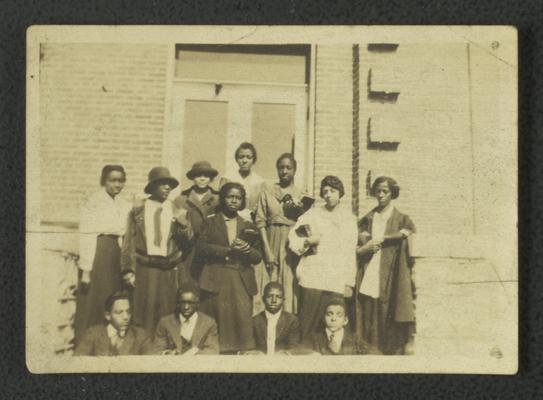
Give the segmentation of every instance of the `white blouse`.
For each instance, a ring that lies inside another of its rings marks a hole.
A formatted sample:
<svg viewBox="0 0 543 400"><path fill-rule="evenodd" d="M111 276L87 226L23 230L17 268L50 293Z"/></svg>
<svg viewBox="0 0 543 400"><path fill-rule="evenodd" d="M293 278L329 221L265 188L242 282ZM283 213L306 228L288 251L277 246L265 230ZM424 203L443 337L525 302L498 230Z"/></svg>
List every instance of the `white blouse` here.
<svg viewBox="0 0 543 400"><path fill-rule="evenodd" d="M356 248L358 237L357 219L345 206L340 204L333 211L328 211L324 205L315 206L300 217L288 236L290 249L295 253L302 256L296 271L299 284L303 287L335 292L344 293L345 286L354 286L356 274ZM306 238L298 236L296 232L299 226L309 224L312 234L320 234L320 241L317 247L317 254L311 255L304 255L308 250L304 243Z"/></svg>
<svg viewBox="0 0 543 400"><path fill-rule="evenodd" d="M102 234L123 236L125 232L128 214L130 210L131 206L129 202L117 196L113 199L104 189L92 194L81 210L79 231L80 243L80 252L79 269L86 271L91 271L93 266L97 242L97 237Z"/></svg>
<svg viewBox="0 0 543 400"><path fill-rule="evenodd" d="M366 268L359 292L373 298L380 298L380 274L381 250L374 253ZM375 211L372 221L372 238L377 239L381 239L384 237L387 223L392 214L394 208L391 204L387 209L380 213Z"/></svg>

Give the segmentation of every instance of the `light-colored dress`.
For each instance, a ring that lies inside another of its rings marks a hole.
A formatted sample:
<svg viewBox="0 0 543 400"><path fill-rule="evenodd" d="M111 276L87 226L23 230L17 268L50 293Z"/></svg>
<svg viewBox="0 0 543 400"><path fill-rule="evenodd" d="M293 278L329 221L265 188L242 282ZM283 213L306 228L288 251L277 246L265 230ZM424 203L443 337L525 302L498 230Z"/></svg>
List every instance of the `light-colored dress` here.
<svg viewBox="0 0 543 400"><path fill-rule="evenodd" d="M355 286L356 270L356 248L358 237L356 218L346 206L340 204L330 212L322 205L315 206L299 218L296 224L290 231L288 238L290 250L302 257L296 269L296 275L300 288L300 299L299 316L303 340L323 328L322 324L326 305L332 296L343 296L346 286ZM304 225L309 225L312 234L320 235L320 241L316 249L316 253L305 245L306 238L297 233L299 228Z"/></svg>
<svg viewBox="0 0 543 400"><path fill-rule="evenodd" d="M285 290L284 309L288 312L293 313L297 313L297 300L295 276L294 273L298 257L289 250L287 244L287 240L290 231L297 221L287 218L284 213L282 200L285 195L290 194L295 202L299 202L304 193L298 188L294 186L283 188L277 183L270 185L264 185L264 188L260 195L256 213L255 225L259 228L266 228L270 249L275 259L279 263L278 282L282 284ZM259 269L255 271L260 294L265 285L271 280L265 268Z"/></svg>
<svg viewBox="0 0 543 400"><path fill-rule="evenodd" d="M356 218L348 208L341 204L329 212L324 205L315 206L300 217L288 236L290 250L302 256L298 265L296 273L300 286L307 288L339 293L343 294L346 285L354 287L357 268L356 251L358 236L358 231ZM296 231L300 225L310 225L312 233L320 235L320 242L317 248L317 253L312 255L306 255L308 249L304 244L306 238L298 236Z"/></svg>

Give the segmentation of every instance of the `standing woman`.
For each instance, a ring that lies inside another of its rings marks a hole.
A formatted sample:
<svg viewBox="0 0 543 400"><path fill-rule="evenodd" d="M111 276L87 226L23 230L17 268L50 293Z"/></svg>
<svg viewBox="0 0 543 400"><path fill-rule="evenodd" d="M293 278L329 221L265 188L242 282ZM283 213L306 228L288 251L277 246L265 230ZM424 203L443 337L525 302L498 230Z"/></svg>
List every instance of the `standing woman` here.
<svg viewBox="0 0 543 400"><path fill-rule="evenodd" d="M220 189L218 213L208 217L204 224L197 246L196 256L203 258L204 266L199 281L202 294L201 310L215 319L218 323L220 353L231 354L252 349L255 345L253 336L252 315L252 297L258 293L252 265L258 264L261 260L260 247L256 227L238 215L238 211L243 209L246 203L246 195L244 187L240 183L228 182Z"/></svg>
<svg viewBox="0 0 543 400"><path fill-rule="evenodd" d="M360 267L357 278L357 305L356 309L357 325L357 332L369 343L376 346L384 354L404 354L406 344L410 341L415 330L415 324L413 300L414 296L411 275L413 264L409 255L407 238L416 231L410 218L396 209L391 201L399 196L400 188L394 179L382 176L376 179L372 186L371 194L377 199L378 206L361 219L359 225L361 246L356 249L360 259Z"/></svg>
<svg viewBox="0 0 543 400"><path fill-rule="evenodd" d="M305 342L313 332L317 332L322 326L322 317L327 303L334 296L343 296L348 298L352 296L356 273L356 247L358 235L356 218L349 209L340 202L345 192L343 184L337 176L327 176L321 181L320 194L326 204L316 206L301 216L288 235L290 249L301 257L296 273L301 290L301 295L298 315L300 320L302 332L302 338Z"/></svg>
<svg viewBox="0 0 543 400"><path fill-rule="evenodd" d="M130 204L118 196L124 187L126 180L126 174L124 168L119 165L105 165L102 170L100 181L102 189L91 196L81 210L80 225L80 251L79 268L81 272L80 286L77 295L75 326L76 343L80 338L82 334L88 327L102 323L104 319L103 308L106 299L121 288L120 248L126 225L127 218L130 208Z"/></svg>
<svg viewBox="0 0 543 400"><path fill-rule="evenodd" d="M205 161L200 161L193 164L192 168L186 174L187 178L193 180L193 185L189 188L183 191L174 201L174 206L188 210L187 217L190 222L195 235L199 235L201 229L204 222L208 216L214 213L218 204L218 192L213 189L210 185L219 172L213 168L209 162ZM178 271L178 282L180 286L187 282L193 282L199 275L201 266L197 259L194 258L194 251L191 251L185 258Z"/></svg>
<svg viewBox="0 0 543 400"><path fill-rule="evenodd" d="M220 188L227 182L237 182L243 185L247 194L247 201L246 208L240 211L239 215L249 221L254 222L258 198L265 180L252 170L252 168L257 160L257 154L256 149L253 144L244 141L236 150L235 155L235 159L239 167L238 171L232 174L221 177L219 184Z"/></svg>
<svg viewBox="0 0 543 400"><path fill-rule="evenodd" d="M277 281L284 286L284 309L289 313L297 312L294 276L296 257L288 248L287 244L288 234L298 219L305 211L301 201L303 192L293 184L297 166L296 159L289 153L284 153L277 160L276 165L279 182L272 185L266 185L260 195L256 216L255 224L259 230L262 242L264 259L267 273L261 270L257 270L257 281L263 288L269 280Z"/></svg>

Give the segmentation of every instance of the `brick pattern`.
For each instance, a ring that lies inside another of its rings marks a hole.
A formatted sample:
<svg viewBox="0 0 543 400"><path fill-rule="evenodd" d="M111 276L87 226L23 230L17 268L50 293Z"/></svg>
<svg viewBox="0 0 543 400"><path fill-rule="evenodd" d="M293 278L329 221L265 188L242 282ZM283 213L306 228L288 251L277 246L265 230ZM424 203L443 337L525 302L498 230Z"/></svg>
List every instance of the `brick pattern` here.
<svg viewBox="0 0 543 400"><path fill-rule="evenodd" d="M469 90L467 72L467 56L465 43L443 45L437 44L402 44L393 52L369 52L366 45L360 45L360 92L368 95L360 95L360 213L365 213L375 205L375 200L366 194L366 179L369 173L372 181L380 175L393 176L401 187L400 197L397 201L398 208L412 217L420 233L429 234L469 234L473 228L472 172L469 119ZM368 147L367 122L371 117L371 124L399 142L397 147L380 148ZM390 77L390 86L384 78L371 82L371 90L383 93L400 90L397 99L384 96L380 98L371 98L369 91L369 70L374 77Z"/></svg>
<svg viewBox="0 0 543 400"><path fill-rule="evenodd" d="M318 196L321 180L327 175L336 175L343 181L346 193L341 203L351 206L352 192L352 157L353 153L352 134L353 103L352 74L352 45L318 45L316 56L316 80L315 128L314 181L315 195Z"/></svg>
<svg viewBox="0 0 543 400"><path fill-rule="evenodd" d="M41 193L42 221L57 221L77 222L80 205L90 193L98 188L100 171L104 164L112 163L121 164L126 168L128 179L125 194L140 192L146 181L146 174L151 167L161 163L163 139L168 45L122 44L64 44L48 43L41 46L40 53L40 65Z"/></svg>

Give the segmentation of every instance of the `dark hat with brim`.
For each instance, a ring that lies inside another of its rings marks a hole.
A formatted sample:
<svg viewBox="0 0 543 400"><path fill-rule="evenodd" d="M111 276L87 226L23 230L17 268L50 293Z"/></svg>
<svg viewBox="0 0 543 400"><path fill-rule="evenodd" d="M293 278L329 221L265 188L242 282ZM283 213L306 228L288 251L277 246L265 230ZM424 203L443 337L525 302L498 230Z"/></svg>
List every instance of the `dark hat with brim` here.
<svg viewBox="0 0 543 400"><path fill-rule="evenodd" d="M151 194L153 188L155 184L162 182L166 182L170 184L172 189L176 188L179 184L178 180L171 176L170 171L165 167L155 167L148 173L148 183L144 189L145 193Z"/></svg>
<svg viewBox="0 0 543 400"><path fill-rule="evenodd" d="M213 179L218 175L218 171L212 167L210 163L206 161L199 161L194 163L191 169L186 174L187 178L191 179L191 180L198 176L207 176Z"/></svg>

